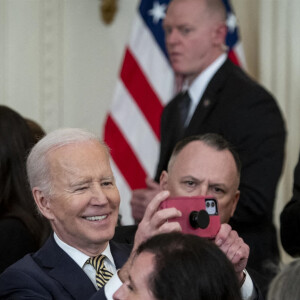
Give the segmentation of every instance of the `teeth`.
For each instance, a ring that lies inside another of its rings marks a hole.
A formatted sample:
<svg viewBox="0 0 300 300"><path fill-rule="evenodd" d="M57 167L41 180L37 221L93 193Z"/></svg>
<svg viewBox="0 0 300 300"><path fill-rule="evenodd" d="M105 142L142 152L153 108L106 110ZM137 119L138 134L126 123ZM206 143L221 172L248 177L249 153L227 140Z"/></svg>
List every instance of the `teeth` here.
<svg viewBox="0 0 300 300"><path fill-rule="evenodd" d="M86 217L84 218L90 221L99 221L104 219L108 216L106 215L102 215L104 216L96 216Z"/></svg>

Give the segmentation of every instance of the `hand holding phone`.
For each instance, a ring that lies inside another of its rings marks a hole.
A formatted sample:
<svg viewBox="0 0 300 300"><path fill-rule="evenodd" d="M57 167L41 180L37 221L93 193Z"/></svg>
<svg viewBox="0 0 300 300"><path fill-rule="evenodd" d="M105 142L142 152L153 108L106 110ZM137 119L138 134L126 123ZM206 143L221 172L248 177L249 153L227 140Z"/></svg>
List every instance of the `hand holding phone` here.
<svg viewBox="0 0 300 300"><path fill-rule="evenodd" d="M220 218L218 213L218 209L217 200L212 197L206 196L201 196L199 197L179 197L169 198L162 202L160 206L160 209L175 207L182 212L182 216L177 218L169 219L170 222L174 221L178 222L181 226L183 233L194 234L204 238L213 239L219 231L220 227Z"/></svg>

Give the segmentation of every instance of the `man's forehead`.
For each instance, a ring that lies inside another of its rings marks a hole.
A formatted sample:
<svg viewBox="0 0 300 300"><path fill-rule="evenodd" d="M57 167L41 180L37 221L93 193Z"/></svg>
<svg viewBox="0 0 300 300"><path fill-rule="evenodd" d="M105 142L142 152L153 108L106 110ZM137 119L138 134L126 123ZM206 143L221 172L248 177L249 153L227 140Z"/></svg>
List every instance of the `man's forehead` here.
<svg viewBox="0 0 300 300"><path fill-rule="evenodd" d="M216 152L217 150L210 146L199 140L194 140L196 141L192 141L187 144L181 149L177 155L176 160L177 161L184 160L182 159L189 161L194 161L198 159L203 159L204 156L207 156L212 154Z"/></svg>
<svg viewBox="0 0 300 300"><path fill-rule="evenodd" d="M51 166L59 166L63 168L71 170L75 170L79 167L85 166L85 163L92 164L96 165L105 163L109 164L109 155L106 148L102 144L95 141L85 141L87 142L72 143L64 145L58 148L53 149L47 153L48 161Z"/></svg>
<svg viewBox="0 0 300 300"><path fill-rule="evenodd" d="M237 185L239 184L239 177L234 159L232 153L227 149L219 151L207 145L201 141L193 141L184 147L178 154L170 167L168 172L169 176L169 183L181 182L185 181L206 182L211 185L222 185L229 188L232 184Z"/></svg>
<svg viewBox="0 0 300 300"><path fill-rule="evenodd" d="M178 169L191 168L195 167L196 169L200 164L208 168L213 168L218 165L223 165L224 167L232 169L232 168L236 169L235 162L232 153L227 149L222 150L218 150L208 145L201 141L192 141L183 148L177 155L174 160L173 165L175 166L177 165L181 167Z"/></svg>
<svg viewBox="0 0 300 300"><path fill-rule="evenodd" d="M144 279L148 279L149 275L153 272L155 263L154 264L154 259L155 257L153 253L146 251L145 251L136 256L134 263L136 271L137 269L142 270L143 275ZM137 280L136 276L132 275L131 277L136 279ZM147 266L146 268L144 267Z"/></svg>
<svg viewBox="0 0 300 300"><path fill-rule="evenodd" d="M56 146L50 149L47 153L51 157L53 153L54 155L52 156L57 156L59 157L64 156L68 156L70 152L71 153L73 154L86 152L87 156L90 152L94 152L97 151L102 152L108 154L107 150L104 145L103 145L99 142L96 140L85 140L87 141L83 141L73 142Z"/></svg>
<svg viewBox="0 0 300 300"><path fill-rule="evenodd" d="M191 12L196 13L200 13L205 12L207 7L205 1L201 0L172 0L168 6L166 12L166 18L170 12L173 12L173 9L178 7L180 8L184 8L186 12L190 11Z"/></svg>

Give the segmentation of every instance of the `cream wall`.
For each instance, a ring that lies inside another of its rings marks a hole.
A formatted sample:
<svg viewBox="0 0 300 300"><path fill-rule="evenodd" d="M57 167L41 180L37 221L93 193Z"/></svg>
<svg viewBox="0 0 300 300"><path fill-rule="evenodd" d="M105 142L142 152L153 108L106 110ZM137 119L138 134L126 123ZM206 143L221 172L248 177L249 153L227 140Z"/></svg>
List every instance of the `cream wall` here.
<svg viewBox="0 0 300 300"><path fill-rule="evenodd" d="M47 131L63 126L83 127L100 134L102 129L102 124L112 96L123 53L125 43L128 39L137 0L127 0L119 1L119 9L115 22L110 26L104 25L100 17L99 8L101 0L0 0L0 103L8 105L17 110L26 117L32 118L40 122Z"/></svg>
<svg viewBox="0 0 300 300"><path fill-rule="evenodd" d="M300 73L300 52L299 54L300 42L299 28L300 22L300 2L297 0L232 0L237 14L239 18L249 73L253 76L275 95L286 121L287 136L285 165L277 193L277 199L274 217L277 227L279 224L279 216L285 203L291 198L292 194L294 168L298 160L300 145L300 138L299 134L300 128L299 116L300 112L300 87L299 83ZM284 261L289 261L291 258L282 251Z"/></svg>
<svg viewBox="0 0 300 300"><path fill-rule="evenodd" d="M258 46L259 14L257 13L259 10L259 0L230 0L233 6L238 19L238 22L240 30L240 35L242 39L245 54L247 63L247 70L249 74L255 78L259 77L258 76L258 56L259 50Z"/></svg>
<svg viewBox="0 0 300 300"><path fill-rule="evenodd" d="M138 0L126 0L118 1L119 9L113 24L109 26L104 25L99 15L100 0L0 0L0 103L14 108L26 117L37 120L48 131L63 126L83 127L100 135L107 110L111 101L125 44L128 39L133 18ZM298 83L300 70L300 36L298 32L300 25L300 2L296 0L232 0L238 17L247 61L247 71L269 89L276 97L285 117L288 132L286 163L279 190L275 218L277 225L279 213L284 204L291 196L293 170L298 158L300 139L299 134L300 124L298 117L300 110L300 87Z"/></svg>

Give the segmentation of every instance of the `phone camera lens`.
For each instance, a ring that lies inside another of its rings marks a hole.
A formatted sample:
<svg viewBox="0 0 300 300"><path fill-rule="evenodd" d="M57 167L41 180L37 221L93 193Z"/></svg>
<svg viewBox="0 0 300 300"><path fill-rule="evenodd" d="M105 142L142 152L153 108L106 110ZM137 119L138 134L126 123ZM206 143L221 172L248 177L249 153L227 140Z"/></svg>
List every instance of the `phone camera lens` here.
<svg viewBox="0 0 300 300"><path fill-rule="evenodd" d="M193 228L199 228L204 229L208 227L210 219L209 220L209 215L205 210L201 210L199 211L192 211L190 214L189 219L190 223Z"/></svg>

